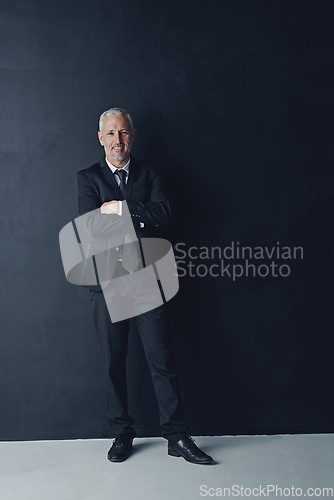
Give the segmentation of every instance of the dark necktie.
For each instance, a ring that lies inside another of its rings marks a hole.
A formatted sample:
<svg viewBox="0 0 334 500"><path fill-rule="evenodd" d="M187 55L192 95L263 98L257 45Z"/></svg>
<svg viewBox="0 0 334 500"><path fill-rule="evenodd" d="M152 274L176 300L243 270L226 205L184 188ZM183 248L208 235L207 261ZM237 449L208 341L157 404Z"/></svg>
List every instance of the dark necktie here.
<svg viewBox="0 0 334 500"><path fill-rule="evenodd" d="M119 255L121 259L123 268L131 273L138 269L139 263L138 255L135 242L128 241L128 235L125 233L123 244ZM118 169L113 173L119 177L120 181L119 187L125 200L126 188L126 181L125 183L127 172L122 169Z"/></svg>
<svg viewBox="0 0 334 500"><path fill-rule="evenodd" d="M119 187L123 195L123 196L125 200L126 190L126 181L125 183L126 177L126 171L125 171L122 169L118 169L113 173L119 177L120 181Z"/></svg>

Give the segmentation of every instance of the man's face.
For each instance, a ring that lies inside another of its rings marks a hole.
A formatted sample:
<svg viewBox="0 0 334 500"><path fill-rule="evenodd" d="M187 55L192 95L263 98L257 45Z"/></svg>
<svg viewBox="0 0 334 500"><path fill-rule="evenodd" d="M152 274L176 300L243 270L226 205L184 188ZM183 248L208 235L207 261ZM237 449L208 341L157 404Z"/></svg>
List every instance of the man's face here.
<svg viewBox="0 0 334 500"><path fill-rule="evenodd" d="M104 148L108 161L116 166L121 167L127 163L135 136L135 130L131 128L131 126L127 118L122 115L112 115L105 117L103 123L102 130L98 132L99 141Z"/></svg>

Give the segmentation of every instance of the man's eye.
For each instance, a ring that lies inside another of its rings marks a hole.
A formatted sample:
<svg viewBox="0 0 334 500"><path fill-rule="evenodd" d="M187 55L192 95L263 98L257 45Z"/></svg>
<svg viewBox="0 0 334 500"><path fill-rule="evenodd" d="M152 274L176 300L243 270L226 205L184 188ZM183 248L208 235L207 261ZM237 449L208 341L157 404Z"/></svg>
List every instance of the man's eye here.
<svg viewBox="0 0 334 500"><path fill-rule="evenodd" d="M126 131L122 131L122 135L128 135L128 132Z"/></svg>
<svg viewBox="0 0 334 500"><path fill-rule="evenodd" d="M113 135L113 132L110 132L106 135Z"/></svg>

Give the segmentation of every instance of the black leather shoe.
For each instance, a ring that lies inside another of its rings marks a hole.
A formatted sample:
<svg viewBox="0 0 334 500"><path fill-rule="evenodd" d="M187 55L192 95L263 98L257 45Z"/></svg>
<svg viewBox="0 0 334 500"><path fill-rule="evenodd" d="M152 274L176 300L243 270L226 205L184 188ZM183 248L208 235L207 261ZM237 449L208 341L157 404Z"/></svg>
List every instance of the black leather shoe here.
<svg viewBox="0 0 334 500"><path fill-rule="evenodd" d="M198 448L195 443L193 438L186 436L174 443L168 441L168 455L176 457L183 457L187 461L191 463L198 464L212 464L213 460L211 456L208 455Z"/></svg>
<svg viewBox="0 0 334 500"><path fill-rule="evenodd" d="M114 462L123 462L128 458L130 454L132 449L132 445L133 437L126 434L119 434L114 440L112 446L108 452L107 457L109 461Z"/></svg>

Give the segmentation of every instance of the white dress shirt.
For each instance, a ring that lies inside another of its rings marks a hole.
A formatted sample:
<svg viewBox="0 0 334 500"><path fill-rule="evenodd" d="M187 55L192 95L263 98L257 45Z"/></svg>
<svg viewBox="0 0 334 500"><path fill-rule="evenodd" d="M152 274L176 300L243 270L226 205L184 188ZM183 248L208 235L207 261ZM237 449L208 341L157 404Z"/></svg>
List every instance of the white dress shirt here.
<svg viewBox="0 0 334 500"><path fill-rule="evenodd" d="M125 183L127 183L129 174L130 166L130 157L129 159L125 166L120 169L111 164L105 156L105 160L108 166L112 172L114 174L116 170L122 170L126 172ZM122 216L122 202L120 199L119 204L119 210L118 215ZM120 185L120 180L119 176L115 176L117 184ZM144 227L145 223L140 222L140 228Z"/></svg>
<svg viewBox="0 0 334 500"><path fill-rule="evenodd" d="M120 169L111 164L105 156L106 163L112 172L114 174L116 170L123 170L126 172L125 183L127 183L129 172L130 162L130 158L128 161L125 166ZM118 215L122 216L122 202L120 199L119 204L119 210ZM119 176L116 175L115 178L118 185L120 185L120 181L121 183Z"/></svg>

